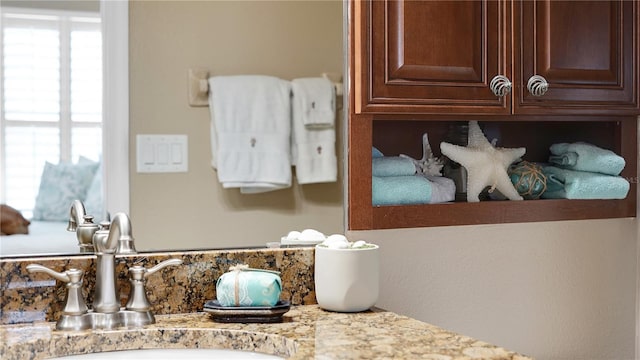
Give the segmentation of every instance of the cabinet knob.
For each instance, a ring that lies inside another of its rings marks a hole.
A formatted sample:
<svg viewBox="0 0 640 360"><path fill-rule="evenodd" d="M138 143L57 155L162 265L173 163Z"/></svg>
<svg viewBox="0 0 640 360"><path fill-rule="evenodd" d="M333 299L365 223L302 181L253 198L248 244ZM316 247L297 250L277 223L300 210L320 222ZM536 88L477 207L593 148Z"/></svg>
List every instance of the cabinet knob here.
<svg viewBox="0 0 640 360"><path fill-rule="evenodd" d="M533 75L528 81L527 88L533 96L542 96L547 92L549 85L545 78L539 75Z"/></svg>
<svg viewBox="0 0 640 360"><path fill-rule="evenodd" d="M512 85L511 81L506 77L502 75L497 75L490 81L490 89L495 95L499 97L503 97L511 91Z"/></svg>

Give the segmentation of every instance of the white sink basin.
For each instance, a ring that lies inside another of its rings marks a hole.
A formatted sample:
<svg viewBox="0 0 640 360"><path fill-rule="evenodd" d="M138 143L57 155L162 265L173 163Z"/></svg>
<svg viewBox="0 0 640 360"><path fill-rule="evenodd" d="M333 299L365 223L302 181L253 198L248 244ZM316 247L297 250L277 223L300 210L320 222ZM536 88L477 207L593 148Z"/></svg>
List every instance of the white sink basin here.
<svg viewBox="0 0 640 360"><path fill-rule="evenodd" d="M187 358L190 360L211 359L232 359L237 360L241 359L254 360L280 360L284 358L278 356L254 352L236 350L218 349L142 349L140 350L130 350L106 352L60 357L55 359L80 360L128 360L132 359L139 360L157 360Z"/></svg>

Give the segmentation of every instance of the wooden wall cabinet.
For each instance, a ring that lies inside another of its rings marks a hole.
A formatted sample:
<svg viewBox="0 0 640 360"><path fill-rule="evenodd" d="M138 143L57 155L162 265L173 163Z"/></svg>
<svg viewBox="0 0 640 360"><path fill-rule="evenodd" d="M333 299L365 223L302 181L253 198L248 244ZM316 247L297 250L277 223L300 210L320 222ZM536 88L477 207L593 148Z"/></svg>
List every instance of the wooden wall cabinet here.
<svg viewBox="0 0 640 360"><path fill-rule="evenodd" d="M637 149L637 117L639 113L639 3L635 1L474 1L349 1L349 65L350 69L348 157L348 226L351 230L626 217L636 217ZM462 202L405 206L371 206L371 149L374 145L388 155L406 154L420 158L422 133L427 132L436 155L449 127L454 121L479 120L488 136L498 138L498 146L527 148L526 161L547 161L549 145L556 142L586 141L614 151L626 158L627 166L621 175L631 181L631 190L625 200L547 200ZM544 77L549 86L542 96L534 96L526 86L534 74ZM490 84L497 75L503 75L511 84L510 92L498 97Z"/></svg>
<svg viewBox="0 0 640 360"><path fill-rule="evenodd" d="M355 113L371 113L550 114L587 114L630 115L638 113L638 72L637 25L638 1L476 1L382 1L353 1L354 71ZM545 95L533 96L527 85L534 75L542 76L549 85ZM497 76L504 76L512 85L511 92L498 97L491 88L491 82Z"/></svg>

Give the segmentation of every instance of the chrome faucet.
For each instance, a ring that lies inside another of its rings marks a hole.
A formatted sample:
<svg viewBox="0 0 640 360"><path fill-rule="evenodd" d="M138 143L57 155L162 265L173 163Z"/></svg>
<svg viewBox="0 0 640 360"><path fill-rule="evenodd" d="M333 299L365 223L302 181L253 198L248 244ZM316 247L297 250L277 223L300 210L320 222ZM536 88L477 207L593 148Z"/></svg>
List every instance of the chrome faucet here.
<svg viewBox="0 0 640 360"><path fill-rule="evenodd" d="M93 252L95 248L93 240L93 236L98 230L103 229L109 230L110 225L110 221L104 221L99 224L93 222L95 216L87 214L83 203L79 200L74 200L71 205L67 230L76 232L76 235L81 252ZM126 225L119 225L117 230L120 235L117 244L116 254L133 254L137 252L135 248L133 237L131 235L130 222L126 221ZM128 226L128 228L119 229L123 226Z"/></svg>
<svg viewBox="0 0 640 360"><path fill-rule="evenodd" d="M77 226L83 223L83 217L87 214L83 203L79 200L74 200L71 205L70 210L68 224L67 231L77 231Z"/></svg>
<svg viewBox="0 0 640 360"><path fill-rule="evenodd" d="M118 243L122 239L132 241L132 236L131 225L129 217L123 213L118 213L114 217L111 223L101 223L101 229L96 232L93 237L93 241L96 257L96 280L93 307L96 312L105 313L114 313L120 310L120 304L117 293L115 270L115 255Z"/></svg>
<svg viewBox="0 0 640 360"><path fill-rule="evenodd" d="M71 205L69 214L69 218L67 230L76 232L76 235L81 252L93 252L94 248L92 241L93 235L99 228L99 226L93 222L93 216L87 214L83 203L79 200L74 200Z"/></svg>
<svg viewBox="0 0 640 360"><path fill-rule="evenodd" d="M125 213L117 213L111 222L101 223L100 228L93 235L93 245L96 257L96 277L94 293L93 310L88 309L82 296L81 287L83 282L84 270L70 269L60 273L38 264L27 265L28 272L44 272L59 280L67 283L68 292L65 300L66 304L61 316L57 322L56 328L60 330L109 329L125 326L141 326L155 322L155 318L151 312L151 307L146 297L144 286L146 277L168 266L182 264L182 259L172 259L166 260L149 269L144 268L138 265L132 266L129 270L132 285L126 307L122 307L119 298L115 270L115 256L120 248L132 249L135 254L134 241L130 219Z"/></svg>

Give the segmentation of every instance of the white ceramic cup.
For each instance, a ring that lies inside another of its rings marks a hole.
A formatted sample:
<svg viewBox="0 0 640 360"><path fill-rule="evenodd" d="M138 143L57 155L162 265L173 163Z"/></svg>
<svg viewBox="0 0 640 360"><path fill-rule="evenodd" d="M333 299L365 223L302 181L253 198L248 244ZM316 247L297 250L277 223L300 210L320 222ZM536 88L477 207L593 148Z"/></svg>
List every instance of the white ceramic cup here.
<svg viewBox="0 0 640 360"><path fill-rule="evenodd" d="M318 245L315 248L315 288L317 303L322 309L339 312L357 312L367 310L375 304L378 298L379 292L379 248L376 244L372 247L351 249L333 249Z"/></svg>

